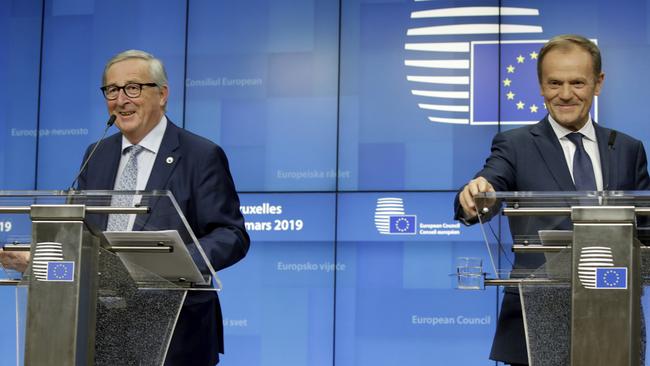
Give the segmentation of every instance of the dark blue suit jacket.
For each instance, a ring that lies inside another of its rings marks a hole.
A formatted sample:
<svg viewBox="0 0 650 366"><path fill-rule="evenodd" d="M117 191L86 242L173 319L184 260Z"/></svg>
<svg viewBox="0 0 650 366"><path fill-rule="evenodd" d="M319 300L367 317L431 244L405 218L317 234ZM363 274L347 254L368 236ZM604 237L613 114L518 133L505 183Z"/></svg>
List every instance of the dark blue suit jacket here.
<svg viewBox="0 0 650 366"><path fill-rule="evenodd" d="M145 190L171 190L193 231L215 270L226 268L243 258L249 249L250 241L245 229L244 220L239 209L240 204L230 172L227 159L222 149L210 141L178 127L169 120ZM223 334L221 310L216 292L195 292L189 291L178 320L167 356L166 365L213 365L218 362L218 354L223 352ZM122 134L118 133L107 138L99 147L80 176L78 188L82 190L113 190L121 155ZM137 220L134 230L141 228L143 224L160 229L181 229L181 222L175 217L173 208L152 203L152 215ZM190 253L198 259L199 253L190 245ZM85 161L94 145L90 145L84 157ZM106 220L105 216L100 224L105 229Z"/></svg>
<svg viewBox="0 0 650 366"><path fill-rule="evenodd" d="M491 153L483 168L476 176L483 176L491 183L496 191L571 191L575 189L561 146L547 118L536 124L497 134L493 140ZM594 123L601 163L604 190L650 190L650 179L648 175L646 154L642 142L618 131L613 145L609 146L611 130L600 126ZM528 364L519 296L515 291L506 289L490 358L511 363ZM527 218L509 218L510 229L513 236L526 235L537 235L538 229L567 229L572 226L568 219L555 217L529 217ZM514 268L536 269L544 263L544 256L528 254L524 255L516 254ZM459 219L462 214L457 195L455 201L455 218Z"/></svg>

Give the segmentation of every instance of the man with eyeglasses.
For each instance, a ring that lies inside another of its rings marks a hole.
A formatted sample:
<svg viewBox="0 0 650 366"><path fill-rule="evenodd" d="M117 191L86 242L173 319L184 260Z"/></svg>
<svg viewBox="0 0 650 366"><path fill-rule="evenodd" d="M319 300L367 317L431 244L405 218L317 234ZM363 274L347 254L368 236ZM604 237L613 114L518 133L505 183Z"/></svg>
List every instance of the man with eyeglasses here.
<svg viewBox="0 0 650 366"><path fill-rule="evenodd" d="M116 115L115 123L121 132L106 139L98 148L79 178L79 190L97 189L104 190L120 189L120 177L124 175L131 150L138 146L136 190L168 189L173 193L186 218L215 270L219 270L234 264L246 255L250 243L239 207L239 201L223 149L210 141L177 127L165 115L169 91L166 73L162 62L144 51L130 50L116 55L105 66L101 89L106 100L109 114ZM213 365L219 362L218 354L223 352L223 335L221 311L216 292L206 291L189 291L178 319L164 365ZM86 152L85 161L94 144ZM109 216L109 231L112 224Z"/></svg>

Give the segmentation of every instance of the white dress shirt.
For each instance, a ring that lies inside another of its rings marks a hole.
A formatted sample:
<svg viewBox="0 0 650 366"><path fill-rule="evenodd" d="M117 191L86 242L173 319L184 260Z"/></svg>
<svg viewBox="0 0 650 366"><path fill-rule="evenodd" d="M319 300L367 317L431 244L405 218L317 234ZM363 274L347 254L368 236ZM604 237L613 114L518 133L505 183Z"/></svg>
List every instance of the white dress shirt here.
<svg viewBox="0 0 650 366"><path fill-rule="evenodd" d="M138 144L144 148L137 156L138 172L137 178L136 190L140 191L145 190L158 152L167 126L167 120L164 114L161 120ZM128 160L128 155L124 154L125 149L133 145L124 135L122 138L122 153L115 182L114 189L117 187L117 183L124 170ZM135 215L129 215L128 230L132 230L135 219ZM141 197L137 195L134 199L135 203L139 203Z"/></svg>
<svg viewBox="0 0 650 366"><path fill-rule="evenodd" d="M591 117L590 115L587 123L580 130L575 132L581 133L584 136L583 143L585 149L591 160L595 176L597 191L603 191L603 180L601 162L595 130ZM567 165L572 178L575 184L575 179L573 179L573 159L576 149L576 147L566 136L574 131L568 129L555 121L549 113L548 119L562 147Z"/></svg>

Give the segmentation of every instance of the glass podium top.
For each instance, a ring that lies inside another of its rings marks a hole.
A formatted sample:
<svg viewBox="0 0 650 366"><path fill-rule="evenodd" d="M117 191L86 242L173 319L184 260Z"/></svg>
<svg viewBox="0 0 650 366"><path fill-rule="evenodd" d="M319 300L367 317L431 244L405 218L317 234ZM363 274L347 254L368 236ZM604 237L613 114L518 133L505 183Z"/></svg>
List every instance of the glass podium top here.
<svg viewBox="0 0 650 366"><path fill-rule="evenodd" d="M103 252L116 255L135 279L155 288L177 288L185 290L219 290L221 286L214 269L173 195L168 191L0 191L0 243L5 250L24 250L32 244L33 230L32 222L78 220L84 223L84 235L98 239ZM2 268L2 276L6 279L20 279L22 274ZM122 221L123 225L117 228L108 221Z"/></svg>
<svg viewBox="0 0 650 366"><path fill-rule="evenodd" d="M492 192L480 193L474 197L479 214L477 218L481 228L487 251L485 264L483 270L487 278L500 279L514 279L523 278L539 280L554 280L565 282L570 280L571 246L573 239L573 220L579 210L591 208L601 208L605 210L628 210L632 221L636 226L636 237L642 243L650 243L650 191L557 191L523 192ZM606 220L601 217L595 217L594 220ZM646 256L644 249L641 253Z"/></svg>
<svg viewBox="0 0 650 366"><path fill-rule="evenodd" d="M495 208L497 203L499 208L508 207L516 207L523 205L534 208L537 204L541 207L547 207L551 205L568 208L574 206L595 205L626 206L630 205L642 207L645 206L650 206L650 191L533 191L513 191L511 192L487 192L477 194L474 198L478 207L482 209L486 208L491 209Z"/></svg>

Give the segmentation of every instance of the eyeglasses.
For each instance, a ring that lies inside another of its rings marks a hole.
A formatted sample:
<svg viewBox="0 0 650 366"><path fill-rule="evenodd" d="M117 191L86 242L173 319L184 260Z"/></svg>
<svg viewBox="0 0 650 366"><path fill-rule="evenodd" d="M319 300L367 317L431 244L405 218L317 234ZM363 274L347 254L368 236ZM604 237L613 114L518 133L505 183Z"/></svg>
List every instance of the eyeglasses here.
<svg viewBox="0 0 650 366"><path fill-rule="evenodd" d="M155 83L129 83L123 86L111 85L103 86L100 88L104 96L108 100L114 100L118 98L120 90L123 90L126 96L132 98L136 98L140 96L142 91L142 87L146 86L150 87L159 86Z"/></svg>

